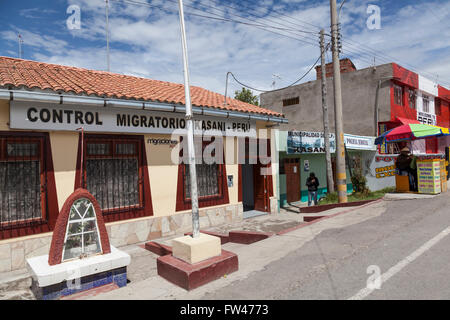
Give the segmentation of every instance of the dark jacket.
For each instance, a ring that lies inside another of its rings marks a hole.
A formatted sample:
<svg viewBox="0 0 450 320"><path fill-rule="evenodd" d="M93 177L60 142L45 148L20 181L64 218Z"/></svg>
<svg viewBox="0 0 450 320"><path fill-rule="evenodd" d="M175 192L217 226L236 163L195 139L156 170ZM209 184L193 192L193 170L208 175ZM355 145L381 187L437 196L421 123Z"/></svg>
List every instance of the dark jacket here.
<svg viewBox="0 0 450 320"><path fill-rule="evenodd" d="M308 191L316 191L318 190L319 182L318 178L316 177L313 178L309 177L308 178L306 182L306 186L308 187Z"/></svg>
<svg viewBox="0 0 450 320"><path fill-rule="evenodd" d="M410 169L410 163L411 165L412 158L410 155L400 154L397 158L396 163L396 167L401 170L406 170Z"/></svg>

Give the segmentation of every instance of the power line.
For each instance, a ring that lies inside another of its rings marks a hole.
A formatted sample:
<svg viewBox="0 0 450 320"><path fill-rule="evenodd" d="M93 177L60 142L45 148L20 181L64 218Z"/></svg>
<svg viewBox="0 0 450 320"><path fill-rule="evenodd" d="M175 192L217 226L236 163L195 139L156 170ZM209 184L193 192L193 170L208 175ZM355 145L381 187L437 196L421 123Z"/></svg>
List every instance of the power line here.
<svg viewBox="0 0 450 320"><path fill-rule="evenodd" d="M241 17L237 15L239 18L251 21L250 23L240 21L232 19L227 19L216 13L204 10L199 9L187 4L185 4L186 7L202 12L211 14L217 17L212 17L198 14L189 12L186 12L187 15L194 16L211 19L231 22L253 26L259 29L266 31L296 40L302 42L312 45L316 46L316 43L309 42L300 38L295 38L282 33L270 30L264 29L267 28L277 29L279 30L286 31L292 34L293 33L297 36L302 37L294 32L300 32L300 30L291 29L285 28L285 29L265 24L255 25L252 20ZM152 5L148 3L144 2L129 0L111 0L121 3L128 3L136 5L141 5L159 9L167 13L171 13L176 14L176 12L167 9L157 5ZM167 0L174 3L175 3L175 0ZM214 8L215 9L221 11L220 9ZM312 38L305 38L310 40Z"/></svg>
<svg viewBox="0 0 450 320"><path fill-rule="evenodd" d="M308 75L312 69L316 66L319 61L321 57L319 55L319 57L314 63L308 70L307 72L294 82L289 85L285 87L274 90L263 90L257 89L253 87L247 85L241 82L236 78L232 72L229 72L232 76L235 81L244 87L251 89L255 91L266 93L265 92L280 90L285 89L292 86L296 84Z"/></svg>
<svg viewBox="0 0 450 320"><path fill-rule="evenodd" d="M416 70L417 73L427 74L435 79L436 75L426 71L420 69L408 63L403 62L397 58L390 56L383 52L379 50L374 49L366 45L353 40L346 40L342 41L350 45L355 49L353 50L345 50L362 56L367 50L373 52L368 54L371 56L376 56L382 60L390 62L396 62L410 68L412 70ZM320 28L319 26L303 21L297 18L293 18L285 14L281 13L280 14L294 21L298 21L303 24L306 23L316 28ZM301 26L297 23L287 22L294 25ZM358 45L368 49L359 49ZM441 82L449 84L449 82L440 80ZM345 0L341 3L341 8L345 1ZM280 13L276 10L270 10L278 13ZM245 6L246 8L250 8L249 6ZM388 56L388 59L384 58ZM364 60L363 58L359 60ZM360 52L356 52L356 50ZM371 64L369 61L369 65ZM328 34L325 35L329 36ZM242 5L242 3L239 4Z"/></svg>
<svg viewBox="0 0 450 320"><path fill-rule="evenodd" d="M309 25L315 28L317 30L315 30L316 32L320 31L321 27L313 24L309 22L302 20L301 20L297 18L293 18L290 16L273 8L271 8L271 12L273 12L277 13L281 16L283 16L289 18L289 19L297 22L298 23L287 22L295 25L304 28L304 25ZM239 5L243 5L242 1L241 3L240 1ZM247 5L246 8L252 8ZM306 27L309 28L311 27ZM253 9L255 9L254 7ZM298 24L299 23L301 24Z"/></svg>
<svg viewBox="0 0 450 320"><path fill-rule="evenodd" d="M372 64L370 60L363 58L366 54L366 50L362 49L355 45L350 41L345 40L346 43L350 45L353 49L345 48L352 56L357 57L357 59L366 63L370 66ZM373 49L365 45L359 44L364 46L373 52L375 52L375 56L377 56L383 60L390 62L398 61L403 64L397 59L391 56L389 60L381 56ZM222 12L226 13L224 10L218 9L214 7L200 3L201 7L209 7ZM247 13L260 19L264 19L265 21L272 20L268 18L264 18L260 16L251 13ZM238 8L226 5L222 3L222 6L235 10ZM302 38L310 40L315 40L303 35ZM248 19L235 14L231 15L237 16L243 19ZM411 68L420 71L415 67L408 64ZM435 75L427 72L423 72L430 74L434 79ZM287 25L277 22L275 22L278 24L283 26ZM276 27L265 25L267 27L275 28ZM370 57L374 55L373 53L369 53ZM244 6L245 8L252 9L248 6ZM301 31L308 33L315 33L313 32ZM340 8L341 8L345 1L343 1ZM318 26L313 25L313 26L318 28ZM292 31L287 31L292 34ZM292 24L292 22L286 22ZM284 15L289 18L291 17Z"/></svg>
<svg viewBox="0 0 450 320"><path fill-rule="evenodd" d="M255 22L249 18L243 17L235 13L231 13L219 8L213 7L215 6L206 5L202 3L197 3L204 8L208 7L213 9L214 10L237 17L241 19L247 20L253 22ZM287 32L306 39L315 41L317 39L312 39L309 37L301 35L296 34L296 32L303 32L309 34L317 34L317 32L306 31L302 30L295 30L295 29L291 31L287 31ZM192 6L186 5L187 6L200 11L209 13L218 16L223 17L213 12L202 10ZM258 18L266 20L268 19L266 19L253 14L249 13L251 15ZM286 27L287 26L281 23L277 22L275 22L279 25ZM224 6L232 9L236 9L234 8L229 6L223 5ZM177 0L167 0L173 2ZM270 27L269 25L265 24L265 26Z"/></svg>
<svg viewBox="0 0 450 320"><path fill-rule="evenodd" d="M317 46L314 39L308 36L308 34L314 34L315 32L308 30L291 29L291 25L304 27L301 25L281 19L278 19L289 24L289 26L283 23L275 22L277 24L284 27L284 28L262 23L256 23L252 20L241 16L235 13L230 13L222 9L200 3L196 3L205 9L202 10L191 5L186 4L187 7L197 11L214 15L215 17L198 14L190 12L185 13L189 15L219 21L235 23L254 27L264 31L279 35L314 46ZM411 65L403 62L380 51L372 48L366 45L353 40L343 40L350 48L345 48L348 56L353 56L358 60L367 63L368 67L372 65L370 59L363 58L367 55L371 57L378 57L380 61L397 62L421 73L429 74L433 79L436 75L427 72L423 72ZM111 0L116 2L128 3L156 8L169 13L176 13L160 6L133 0ZM217 13L205 10L208 7L225 14L231 15L251 22L246 22L228 18L225 18ZM276 10L271 10L291 20L310 25L317 29L321 27L305 22L297 18L293 18ZM274 21L271 19L262 17L252 13L247 14L265 21ZM236 7L223 4L221 5L236 11ZM307 33L307 35L300 35L295 32ZM249 5L244 5L245 8L252 9ZM167 0L174 3L177 0ZM440 81L446 84L446 81ZM240 3L241 7L244 4Z"/></svg>

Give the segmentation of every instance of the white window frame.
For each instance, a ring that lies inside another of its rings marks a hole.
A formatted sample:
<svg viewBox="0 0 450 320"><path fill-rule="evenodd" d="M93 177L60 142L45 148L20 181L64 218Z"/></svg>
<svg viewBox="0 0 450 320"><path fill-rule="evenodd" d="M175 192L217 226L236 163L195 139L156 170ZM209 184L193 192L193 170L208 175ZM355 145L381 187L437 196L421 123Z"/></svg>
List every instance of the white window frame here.
<svg viewBox="0 0 450 320"><path fill-rule="evenodd" d="M76 259L81 257L66 259L64 259L66 246L66 242L68 237L69 225L75 223L79 223L83 224L85 222L91 221L95 221L95 227L97 232L99 245L100 247L100 252L92 255L102 254L103 252L101 241L96 214L95 209L92 203L89 199L85 198L80 198L75 200L70 208L69 212L69 216L66 228L62 256L62 262ZM82 216L74 205L75 201L82 200L85 199L90 203ZM95 230L91 231L69 234L72 236L81 235L81 255L84 255L84 235L89 234L95 232ZM74 220L70 220L70 213L73 207L81 218L81 219ZM84 218L84 217L91 206L94 212L94 217L88 218Z"/></svg>

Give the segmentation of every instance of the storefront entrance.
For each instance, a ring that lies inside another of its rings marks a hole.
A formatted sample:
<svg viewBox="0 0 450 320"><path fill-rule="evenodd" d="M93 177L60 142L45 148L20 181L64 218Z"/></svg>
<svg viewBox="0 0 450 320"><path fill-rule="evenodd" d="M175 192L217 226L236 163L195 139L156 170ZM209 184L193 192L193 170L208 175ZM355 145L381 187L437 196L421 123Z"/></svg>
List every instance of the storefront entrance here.
<svg viewBox="0 0 450 320"><path fill-rule="evenodd" d="M253 210L255 209L254 190L253 165L251 164L246 163L241 165L242 167L242 190L243 212Z"/></svg>
<svg viewBox="0 0 450 320"><path fill-rule="evenodd" d="M271 187L272 179L266 174L270 168L270 163L265 163L268 161L261 161L260 157L258 157L259 143L258 146L249 146L250 140L246 138L245 143L245 163L240 165L241 170L242 188L242 195L243 211L246 212L252 211L265 212L270 212L270 197L273 192ZM268 151L268 157L270 157L270 140L266 140ZM252 143L256 143L256 140L251 140Z"/></svg>
<svg viewBox="0 0 450 320"><path fill-rule="evenodd" d="M300 178L300 163L299 158L286 158L284 161L284 168L286 176L286 184L287 202L290 203L300 201L301 197Z"/></svg>

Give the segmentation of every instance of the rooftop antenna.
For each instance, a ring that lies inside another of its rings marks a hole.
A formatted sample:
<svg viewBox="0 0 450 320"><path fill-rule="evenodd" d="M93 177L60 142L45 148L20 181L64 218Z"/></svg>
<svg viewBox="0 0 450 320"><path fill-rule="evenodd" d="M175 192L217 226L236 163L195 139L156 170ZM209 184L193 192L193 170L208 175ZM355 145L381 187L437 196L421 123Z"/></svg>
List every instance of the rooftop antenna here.
<svg viewBox="0 0 450 320"><path fill-rule="evenodd" d="M107 70L109 73L110 69L110 65L109 48L109 25L108 18L109 14L108 10L109 6L109 0L105 0L106 4L105 8L106 22L106 43L107 49L106 47L107 55Z"/></svg>
<svg viewBox="0 0 450 320"><path fill-rule="evenodd" d="M272 84L272 89L275 89L276 79L277 77L280 81L281 80L283 79L279 76L281 75L276 74L272 74L272 81L273 79Z"/></svg>
<svg viewBox="0 0 450 320"><path fill-rule="evenodd" d="M19 49L18 51L19 59L22 59L22 53L23 55L22 46L23 42L24 42L20 33L18 33L18 41Z"/></svg>

